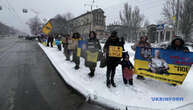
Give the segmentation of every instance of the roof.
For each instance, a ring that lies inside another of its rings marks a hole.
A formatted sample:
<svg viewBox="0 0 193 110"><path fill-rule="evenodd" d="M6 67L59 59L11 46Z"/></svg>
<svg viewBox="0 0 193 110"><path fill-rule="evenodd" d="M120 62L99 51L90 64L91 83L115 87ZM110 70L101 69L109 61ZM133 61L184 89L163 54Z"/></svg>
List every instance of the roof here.
<svg viewBox="0 0 193 110"><path fill-rule="evenodd" d="M89 11L81 15L70 20L71 21L72 21L86 15L91 13L91 11ZM93 9L92 13L99 12L105 13L104 12L101 8L99 8L94 10Z"/></svg>

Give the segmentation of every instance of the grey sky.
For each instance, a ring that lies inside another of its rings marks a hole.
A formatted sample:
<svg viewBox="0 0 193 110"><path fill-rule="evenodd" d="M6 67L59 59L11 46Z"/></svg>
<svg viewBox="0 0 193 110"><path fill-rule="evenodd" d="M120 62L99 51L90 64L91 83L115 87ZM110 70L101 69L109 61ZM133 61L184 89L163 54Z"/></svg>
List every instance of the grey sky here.
<svg viewBox="0 0 193 110"><path fill-rule="evenodd" d="M63 14L69 12L71 12L75 17L86 12L86 11L90 10L90 7L83 5L86 4L90 4L92 0L0 0L0 5L4 7L2 11L0 11L0 21L23 31L29 32L29 29L26 23L28 19L35 16L36 15L32 10L39 12L39 16L42 20L44 18L49 19L53 17L57 14ZM97 5L98 6L94 8L102 8L105 12L106 17L107 15L106 22L108 24L119 20L119 11L123 9L123 4L127 2L128 2L129 5L135 6L139 6L141 13L145 15L145 16L147 20L148 18L151 23L156 23L161 17L160 13L161 13L162 6L165 1L166 0L95 0L95 5ZM22 11L23 7L29 10L30 11L26 14L22 13Z"/></svg>

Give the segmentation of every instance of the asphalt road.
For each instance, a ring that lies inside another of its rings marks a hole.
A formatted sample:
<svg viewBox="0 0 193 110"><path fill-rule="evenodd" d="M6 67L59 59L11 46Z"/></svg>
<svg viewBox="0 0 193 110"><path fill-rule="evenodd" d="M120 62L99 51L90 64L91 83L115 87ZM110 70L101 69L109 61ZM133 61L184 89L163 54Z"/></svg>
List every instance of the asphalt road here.
<svg viewBox="0 0 193 110"><path fill-rule="evenodd" d="M10 37L0 38L0 110L106 110L101 107L94 105L86 103L84 98L74 90L65 84L58 74L52 66L44 53L38 45L36 41L31 41Z"/></svg>

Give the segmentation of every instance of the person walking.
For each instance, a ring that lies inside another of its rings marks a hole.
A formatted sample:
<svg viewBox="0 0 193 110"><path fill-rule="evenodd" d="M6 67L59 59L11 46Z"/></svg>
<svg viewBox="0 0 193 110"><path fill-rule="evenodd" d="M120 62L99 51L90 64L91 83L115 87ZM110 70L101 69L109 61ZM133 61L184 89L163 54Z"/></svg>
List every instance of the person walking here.
<svg viewBox="0 0 193 110"><path fill-rule="evenodd" d="M129 58L129 54L127 53L126 52L123 56L123 60L121 62L122 68L122 72L123 80L124 84L127 84L129 80L129 84L129 85L133 85L133 69L134 69L133 65L130 61Z"/></svg>
<svg viewBox="0 0 193 110"><path fill-rule="evenodd" d="M182 51L187 52L191 52L189 50L185 45L185 43L183 39L181 38L180 37L180 36L172 40L171 44L167 47L167 49L172 50ZM176 86L176 84L172 84L170 85Z"/></svg>
<svg viewBox="0 0 193 110"><path fill-rule="evenodd" d="M53 47L53 44L54 38L52 34L50 34L49 33L48 38L47 44L48 48L50 43L51 47Z"/></svg>
<svg viewBox="0 0 193 110"><path fill-rule="evenodd" d="M64 54L66 57L66 61L69 61L70 59L68 56L68 40L70 35L68 33L67 35L63 35L61 40L63 45L63 50Z"/></svg>
<svg viewBox="0 0 193 110"><path fill-rule="evenodd" d="M135 42L134 46L130 47L135 51L136 51L136 47L142 47L151 48L151 44L148 42L146 41L148 40L147 36L143 36L139 38L141 39L136 43ZM137 75L137 79L141 80L145 80L145 78L143 76L139 75Z"/></svg>
<svg viewBox="0 0 193 110"><path fill-rule="evenodd" d="M93 31L92 30L89 34L89 37L87 41L87 46L86 57L85 64L90 70L89 77L94 77L94 75L95 69L97 65L97 61L99 53L100 49L101 51L101 46L99 41L96 36L96 33Z"/></svg>
<svg viewBox="0 0 193 110"><path fill-rule="evenodd" d="M107 40L104 46L103 50L106 55L107 61L107 65L106 80L106 85L109 89L111 84L114 87L116 87L116 85L114 81L114 77L116 72L116 68L120 62L122 57L123 56L114 56L110 53L112 52L112 53L117 55L118 54L116 53L121 54L122 54L122 50L123 49L122 44L117 36L117 32L115 31L114 30L111 34L111 35ZM114 48L112 47L118 48L120 50L119 53L117 52L115 52L114 53Z"/></svg>
<svg viewBox="0 0 193 110"><path fill-rule="evenodd" d="M74 33L72 37L73 51L73 61L75 64L75 68L74 66L75 70L77 70L81 67L79 67L80 63L80 58L81 57L77 56L78 45L78 41L81 40L80 34L77 32L78 33Z"/></svg>

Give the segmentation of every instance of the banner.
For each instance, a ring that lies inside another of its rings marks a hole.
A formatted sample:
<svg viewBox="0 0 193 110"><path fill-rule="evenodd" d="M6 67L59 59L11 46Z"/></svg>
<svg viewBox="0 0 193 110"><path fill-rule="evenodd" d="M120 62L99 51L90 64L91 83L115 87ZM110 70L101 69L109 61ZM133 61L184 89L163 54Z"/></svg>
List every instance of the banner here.
<svg viewBox="0 0 193 110"><path fill-rule="evenodd" d="M174 50L169 50L157 48L141 48L137 47L135 55L135 62L134 66L135 68L135 73L142 76L151 78L162 81L174 84L182 84L186 77L189 71L191 66L193 63L193 53L191 52L178 51Z"/></svg>
<svg viewBox="0 0 193 110"><path fill-rule="evenodd" d="M87 41L83 40L79 40L78 42L77 55L78 56L80 57L81 55L81 50L84 49L85 50L86 49Z"/></svg>
<svg viewBox="0 0 193 110"><path fill-rule="evenodd" d="M109 56L112 57L122 57L122 51L123 51L122 47L118 46L109 46Z"/></svg>
<svg viewBox="0 0 193 110"><path fill-rule="evenodd" d="M45 46L47 46L47 40L43 40L42 44Z"/></svg>
<svg viewBox="0 0 193 110"><path fill-rule="evenodd" d="M96 52L93 52L87 51L87 61L89 62L96 63L98 58L98 54L100 53Z"/></svg>
<svg viewBox="0 0 193 110"><path fill-rule="evenodd" d="M50 22L49 20L48 23L43 26L42 31L43 33L47 35L51 32L53 28L51 23Z"/></svg>
<svg viewBox="0 0 193 110"><path fill-rule="evenodd" d="M54 40L52 45L55 46L56 44L56 40L55 42Z"/></svg>

